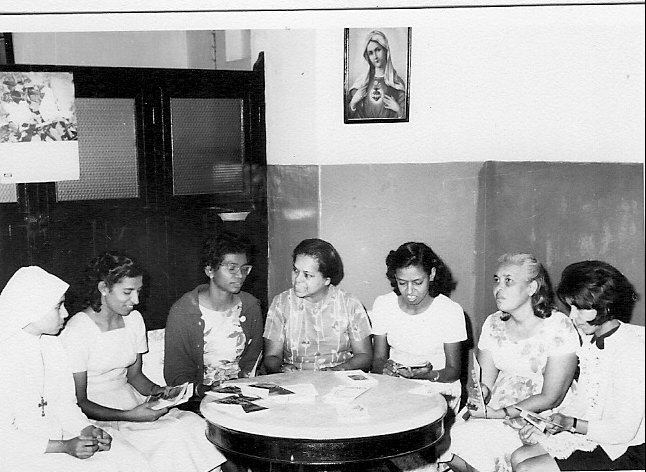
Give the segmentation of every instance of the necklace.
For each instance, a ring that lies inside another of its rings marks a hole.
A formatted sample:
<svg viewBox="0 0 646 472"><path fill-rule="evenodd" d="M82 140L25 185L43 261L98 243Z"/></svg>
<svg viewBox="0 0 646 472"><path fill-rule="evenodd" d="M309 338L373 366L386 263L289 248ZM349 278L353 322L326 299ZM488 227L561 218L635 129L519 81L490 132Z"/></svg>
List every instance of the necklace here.
<svg viewBox="0 0 646 472"><path fill-rule="evenodd" d="M45 408L48 404L44 397L45 381L45 372L44 359L40 339L39 340L39 351L41 360L42 372L41 378L42 384L41 383L40 401L37 406L41 409L41 416L45 418Z"/></svg>

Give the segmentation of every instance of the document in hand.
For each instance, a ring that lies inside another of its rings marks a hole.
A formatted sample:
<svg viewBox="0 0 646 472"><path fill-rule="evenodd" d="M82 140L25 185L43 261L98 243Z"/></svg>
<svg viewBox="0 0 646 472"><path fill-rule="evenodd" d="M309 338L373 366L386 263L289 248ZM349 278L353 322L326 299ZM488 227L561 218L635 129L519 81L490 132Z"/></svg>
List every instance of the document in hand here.
<svg viewBox="0 0 646 472"><path fill-rule="evenodd" d="M544 432L547 426L550 425L554 426L558 428L563 429L561 425L550 420L538 414L524 409L515 405L512 406L520 411L520 417L521 417L534 426L542 432Z"/></svg>
<svg viewBox="0 0 646 472"><path fill-rule="evenodd" d="M151 402L151 408L157 410L168 407L168 408L187 402L193 395L193 384L188 382L184 383L184 384L172 387L165 395L157 396L150 395L146 400Z"/></svg>
<svg viewBox="0 0 646 472"><path fill-rule="evenodd" d="M477 409L483 411L486 419L486 405L481 385L481 367L474 352L472 355L473 364L473 368L471 372L471 387L468 391L468 398L467 405L458 413L464 420L468 420L471 414L468 408L470 404Z"/></svg>
<svg viewBox="0 0 646 472"><path fill-rule="evenodd" d="M486 416L486 406L484 397L481 385L481 367L477 359L477 356L473 352L473 365L472 378L474 389L474 395L475 405L481 410L485 412L485 418Z"/></svg>

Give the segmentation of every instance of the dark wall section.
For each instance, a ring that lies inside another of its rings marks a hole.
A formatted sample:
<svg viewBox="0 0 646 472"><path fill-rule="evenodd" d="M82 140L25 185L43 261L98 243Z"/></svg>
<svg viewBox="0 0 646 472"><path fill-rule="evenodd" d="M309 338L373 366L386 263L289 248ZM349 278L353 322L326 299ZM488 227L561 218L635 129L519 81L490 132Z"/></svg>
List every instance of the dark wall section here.
<svg viewBox="0 0 646 472"><path fill-rule="evenodd" d="M496 309L491 290L492 275L497 266L497 259L503 252L522 251L533 252L546 266L556 287L564 266L581 260L594 259L606 261L621 270L635 286L641 298L638 302L632 319L633 323L644 325L644 183L644 164L592 163L486 162L481 172L480 185L486 202L484 224L477 229L484 237L484 272L478 281L480 285L475 293L486 293L484 300L485 313L493 313ZM478 334L485 314L476 328Z"/></svg>

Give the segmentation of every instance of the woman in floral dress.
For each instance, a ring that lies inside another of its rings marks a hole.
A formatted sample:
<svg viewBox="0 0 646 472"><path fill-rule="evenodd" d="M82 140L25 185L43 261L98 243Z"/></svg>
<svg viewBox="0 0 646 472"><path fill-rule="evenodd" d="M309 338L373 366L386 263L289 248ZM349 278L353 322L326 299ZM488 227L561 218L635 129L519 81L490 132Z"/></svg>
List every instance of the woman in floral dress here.
<svg viewBox="0 0 646 472"><path fill-rule="evenodd" d="M570 307L570 316L584 341L579 351L580 375L557 412L549 418L559 426L547 425L547 435L527 424L520 432L521 439L527 444L512 454L513 470L543 472L563 470L643 470L646 462L643 391L645 383L644 327L628 324L637 296L633 286L619 270L602 261L585 261L572 264L564 269L557 293L560 300Z"/></svg>
<svg viewBox="0 0 646 472"><path fill-rule="evenodd" d="M264 333L265 343L264 364L268 373L289 372L296 370L336 370L369 369L372 361L371 329L365 308L357 298L336 286L343 277L343 266L339 254L331 244L320 239L305 239L293 250L292 288L275 296L269 310Z"/></svg>
<svg viewBox="0 0 646 472"><path fill-rule="evenodd" d="M481 366L481 384L487 404L484 409L476 407L470 410L470 418L466 421L458 421L451 430L451 447L440 459L456 471L500 472L510 470L510 454L521 445L517 430L525 420L515 420L521 412L513 406L536 412L550 410L561 403L574 376L577 360L575 352L579 344L576 330L566 315L553 309L553 294L546 271L532 254L505 254L499 260L499 266L494 276L493 292L499 311L489 316L484 322L478 344L478 360Z"/></svg>

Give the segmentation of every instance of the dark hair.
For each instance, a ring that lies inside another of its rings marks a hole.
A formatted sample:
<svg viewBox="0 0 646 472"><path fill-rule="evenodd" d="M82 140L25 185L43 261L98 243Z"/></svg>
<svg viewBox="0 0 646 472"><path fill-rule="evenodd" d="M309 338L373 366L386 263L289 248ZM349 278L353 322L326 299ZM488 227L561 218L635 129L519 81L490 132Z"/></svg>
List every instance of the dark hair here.
<svg viewBox="0 0 646 472"><path fill-rule="evenodd" d="M548 273L544 267L533 254L523 253L506 253L498 258L499 266L512 265L523 266L527 269L528 278L527 282L535 281L537 284L537 289L531 297L532 306L535 316L542 318L546 318L550 317L554 306L554 294ZM503 320L509 319L509 315L503 316Z"/></svg>
<svg viewBox="0 0 646 472"><path fill-rule="evenodd" d="M386 259L387 270L386 275L394 291L398 296L401 295L396 279L396 270L412 266L420 266L429 276L435 267L435 275L434 280L429 283L429 293L433 298L442 293L448 297L455 288L456 284L449 269L442 260L430 247L423 243L417 242L409 242L402 244L396 251L390 251Z"/></svg>
<svg viewBox="0 0 646 472"><path fill-rule="evenodd" d="M223 260L227 254L245 254L250 263L253 255L250 240L243 236L229 232L223 232L215 236L205 240L202 248L201 263L203 268L209 266L216 269Z"/></svg>
<svg viewBox="0 0 646 472"><path fill-rule="evenodd" d="M101 295L98 289L98 284L103 281L109 289L126 277L132 278L145 275L143 269L131 258L123 254L116 252L104 252L91 260L85 270L84 278L85 288L85 295L83 301L83 307L90 307L96 312L101 311Z"/></svg>
<svg viewBox="0 0 646 472"><path fill-rule="evenodd" d="M295 248L292 254L293 262L295 262L297 256L302 255L307 255L317 260L321 274L326 278L330 278L331 285L338 285L344 277L343 263L339 254L333 246L328 242L321 239L313 238L301 241Z"/></svg>
<svg viewBox="0 0 646 472"><path fill-rule="evenodd" d="M597 316L589 324L600 325L611 319L615 319L629 323L633 309L638 297L634 287L620 271L611 265L601 261L591 260L574 263L568 266L563 270L557 292L557 296L563 303L574 306L580 309L593 309L597 311Z"/></svg>

